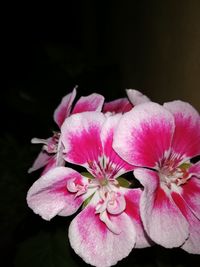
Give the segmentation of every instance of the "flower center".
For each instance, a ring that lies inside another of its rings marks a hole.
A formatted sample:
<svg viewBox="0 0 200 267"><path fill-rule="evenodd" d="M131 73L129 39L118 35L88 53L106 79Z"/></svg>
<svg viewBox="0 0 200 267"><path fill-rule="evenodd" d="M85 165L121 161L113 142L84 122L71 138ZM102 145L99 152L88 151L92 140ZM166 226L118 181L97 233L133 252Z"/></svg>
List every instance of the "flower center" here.
<svg viewBox="0 0 200 267"><path fill-rule="evenodd" d="M106 178L104 178L100 180L99 181L100 186L104 186L108 185L109 182L108 181Z"/></svg>
<svg viewBox="0 0 200 267"><path fill-rule="evenodd" d="M160 179L161 184L162 184L166 186L170 189L171 189L172 185L180 186L186 183L187 181L190 177L188 170L191 165L189 162L184 163L178 166L174 166L177 165L173 162L169 162L167 161L160 169L159 173Z"/></svg>
<svg viewBox="0 0 200 267"><path fill-rule="evenodd" d="M95 213L99 215L100 220L105 223L108 228L115 234L119 234L120 232L119 228L113 223L111 219L111 215L118 215L124 211L126 206L126 202L124 197L118 190L120 186L116 179L112 179L102 178L103 179L88 178L88 182L84 184L80 179L73 179L68 181L66 186L69 192L74 193L74 198L84 195L85 199L83 206L84 208L90 201L95 192L98 192L98 198L96 204Z"/></svg>

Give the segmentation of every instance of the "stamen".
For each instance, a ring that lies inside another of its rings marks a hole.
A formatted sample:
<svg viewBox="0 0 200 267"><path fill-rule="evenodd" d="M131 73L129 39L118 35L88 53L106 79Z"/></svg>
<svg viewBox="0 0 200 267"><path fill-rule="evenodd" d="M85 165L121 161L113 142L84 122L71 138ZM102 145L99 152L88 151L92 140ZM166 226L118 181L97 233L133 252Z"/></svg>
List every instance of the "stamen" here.
<svg viewBox="0 0 200 267"><path fill-rule="evenodd" d="M68 181L66 186L67 186L68 191L72 193L76 193L75 196L75 198L87 192L87 185L81 184L76 182L76 179Z"/></svg>
<svg viewBox="0 0 200 267"><path fill-rule="evenodd" d="M118 227L112 223L112 222L109 217L109 214L113 215L117 215L124 211L126 207L126 202L124 196L119 193L117 193L113 191L109 192L106 187L104 187L100 189L99 194L101 199L97 205L96 208L96 214L99 214L100 220L104 222L106 225L113 233L118 234L120 233Z"/></svg>
<svg viewBox="0 0 200 267"><path fill-rule="evenodd" d="M191 165L192 164L187 162L181 163L183 162L179 161L180 157L177 159L176 157L172 157L167 159L163 162L162 168L161 166L159 173L160 179L161 184L163 184L167 186L170 190L172 188L172 184L177 185L175 186L180 186L186 183L187 181L190 177L188 170ZM178 162L179 162L179 166L178 163Z"/></svg>
<svg viewBox="0 0 200 267"><path fill-rule="evenodd" d="M47 146L48 143L48 139L32 138L31 141L32 144L46 144Z"/></svg>

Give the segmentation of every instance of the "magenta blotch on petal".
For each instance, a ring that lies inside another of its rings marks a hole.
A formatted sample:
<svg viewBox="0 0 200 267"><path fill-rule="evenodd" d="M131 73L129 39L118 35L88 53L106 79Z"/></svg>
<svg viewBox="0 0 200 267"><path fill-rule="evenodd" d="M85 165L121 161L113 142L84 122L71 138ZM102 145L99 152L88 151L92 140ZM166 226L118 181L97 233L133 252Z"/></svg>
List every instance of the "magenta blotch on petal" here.
<svg viewBox="0 0 200 267"><path fill-rule="evenodd" d="M112 146L113 140L113 136L116 129L122 116L121 114L117 114L112 116L106 117L106 118L101 131L101 139L104 153L104 157L108 160L105 160L106 166L105 164L104 168L107 174L108 175L114 178L119 176L134 169L134 166L129 164L122 159L116 152L113 148Z"/></svg>
<svg viewBox="0 0 200 267"><path fill-rule="evenodd" d="M90 169L93 164L97 163L102 155L103 151L102 150L102 146L100 138L100 133L102 125L104 121L104 115L99 112L85 112L83 113L75 114L66 119L61 129L62 134L61 138L64 146L64 157L66 161L77 164L85 166Z"/></svg>
<svg viewBox="0 0 200 267"><path fill-rule="evenodd" d="M114 142L113 146L116 152L125 160L129 163L138 166L155 167L161 158L163 158L170 148L174 129L174 120L172 114L166 110L161 106L155 103L151 102L147 102L136 106L129 112L125 113L122 118L116 131L114 138Z"/></svg>

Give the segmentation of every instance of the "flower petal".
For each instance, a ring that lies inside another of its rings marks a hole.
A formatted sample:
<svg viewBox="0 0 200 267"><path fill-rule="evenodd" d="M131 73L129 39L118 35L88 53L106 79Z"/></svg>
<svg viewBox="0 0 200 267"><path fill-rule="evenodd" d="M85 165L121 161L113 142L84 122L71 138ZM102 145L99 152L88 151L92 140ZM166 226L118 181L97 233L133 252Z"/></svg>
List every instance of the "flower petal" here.
<svg viewBox="0 0 200 267"><path fill-rule="evenodd" d="M162 159L166 153L170 149L171 141L173 135L174 127L174 120L172 114L158 104L151 102L146 102L148 103L141 104L134 107L131 111L124 114L120 121L114 137L114 141L113 146L117 153L125 160L129 163L137 166L156 167L160 159Z"/></svg>
<svg viewBox="0 0 200 267"><path fill-rule="evenodd" d="M182 192L181 194L183 198L186 202L187 204L199 220L200 218L200 179L199 179L194 176L193 175L182 187Z"/></svg>
<svg viewBox="0 0 200 267"><path fill-rule="evenodd" d="M72 111L72 114L79 113L87 111L99 111L99 113L102 109L102 108L104 101L104 97L102 95L95 93L94 93L90 95L85 97L81 97L77 102L74 107Z"/></svg>
<svg viewBox="0 0 200 267"><path fill-rule="evenodd" d="M31 168L29 168L28 173L30 173L39 169L43 167L48 164L50 160L52 157L52 155L50 155L44 151L42 150L37 157L34 162Z"/></svg>
<svg viewBox="0 0 200 267"><path fill-rule="evenodd" d="M200 254L200 220L198 219L190 212L190 217L188 216L189 225L189 229L190 233L189 237L183 245L182 248L183 249L188 252L194 254ZM188 212L189 214L189 211Z"/></svg>
<svg viewBox="0 0 200 267"><path fill-rule="evenodd" d="M101 140L102 142L105 159L104 165L105 164L104 168L107 175L107 177L111 177L112 178L118 177L123 174L134 169L134 166L131 165L126 162L120 157L118 155L114 150L112 147L114 133L118 125L119 121L122 116L121 114L118 114L110 116L107 117L105 122L103 125L101 133Z"/></svg>
<svg viewBox="0 0 200 267"><path fill-rule="evenodd" d="M127 112L131 110L133 106L129 101L127 98L121 98L110 102L104 103L103 111L104 113L108 112L115 113L123 113Z"/></svg>
<svg viewBox="0 0 200 267"><path fill-rule="evenodd" d="M83 195L76 198L74 194L69 192L67 189L67 182L71 180L75 180L81 184L87 184L87 179L83 177L77 172L69 168L61 167L56 167L48 172L34 183L28 192L27 197L28 206L37 214L39 214L43 219L48 220L52 218L56 215L60 215L65 214L65 216L70 215L77 211L80 206L84 200Z"/></svg>
<svg viewBox="0 0 200 267"><path fill-rule="evenodd" d="M147 96L143 94L139 91L134 89L126 89L126 92L130 101L134 106L142 103L149 102L150 102L150 100Z"/></svg>
<svg viewBox="0 0 200 267"><path fill-rule="evenodd" d="M49 171L50 170L56 167L56 160L55 155L52 155L49 161L46 165L42 172L42 176L43 175Z"/></svg>
<svg viewBox="0 0 200 267"><path fill-rule="evenodd" d="M123 188L124 195L126 203L126 207L125 212L131 219L133 221L136 231L136 248L142 248L150 246L153 242L149 239L144 229L143 224L141 220L139 208L139 204L142 191L140 190L142 189L127 189Z"/></svg>
<svg viewBox="0 0 200 267"><path fill-rule="evenodd" d="M200 178L200 162L198 162L194 164L189 168L189 173L199 178Z"/></svg>
<svg viewBox="0 0 200 267"><path fill-rule="evenodd" d="M105 119L105 117L102 113L98 112L85 112L83 113L75 114L66 119L61 129L61 139L63 143L64 147L64 159L69 162L77 164L82 165L90 169L90 165L92 165L99 162L99 158L101 157L103 152L102 147L100 136L101 129Z"/></svg>
<svg viewBox="0 0 200 267"><path fill-rule="evenodd" d="M200 116L196 110L188 103L180 101L172 101L174 102L169 102L164 104L164 107L168 110L174 115L175 121L175 130L172 145L174 151L184 156L185 157L191 158L200 155Z"/></svg>
<svg viewBox="0 0 200 267"><path fill-rule="evenodd" d="M141 215L145 230L152 240L161 245L168 248L177 247L183 244L188 237L189 233L187 221L179 209L174 202L170 194L168 194L160 187L158 174L154 171L146 169L139 169L134 170L135 177L141 182L144 187L144 190L141 197L140 207Z"/></svg>
<svg viewBox="0 0 200 267"><path fill-rule="evenodd" d="M105 223L100 220L99 214L95 214L95 205L93 201L93 205L91 202L81 213L79 213L71 223L69 229L69 236L70 242L72 247L79 256L83 258L84 261L92 265L99 267L105 267L113 265L128 255L134 247L136 238L135 234L135 230L132 222L129 217L125 213L115 216L109 215L109 219L122 231L118 234L115 234L108 229Z"/></svg>
<svg viewBox="0 0 200 267"><path fill-rule="evenodd" d="M178 194L174 192L173 192L172 196L175 202L180 209L183 214L187 220L189 224L189 236L185 243L182 245L182 249L190 253L196 254L200 254L200 245L199 247L200 241L200 221L193 213L188 206L186 201Z"/></svg>
<svg viewBox="0 0 200 267"><path fill-rule="evenodd" d="M68 94L64 97L62 98L61 102L54 112L54 120L60 128L63 123L65 119L65 118L69 116L71 110L72 104L76 96L76 87L75 87L72 92Z"/></svg>

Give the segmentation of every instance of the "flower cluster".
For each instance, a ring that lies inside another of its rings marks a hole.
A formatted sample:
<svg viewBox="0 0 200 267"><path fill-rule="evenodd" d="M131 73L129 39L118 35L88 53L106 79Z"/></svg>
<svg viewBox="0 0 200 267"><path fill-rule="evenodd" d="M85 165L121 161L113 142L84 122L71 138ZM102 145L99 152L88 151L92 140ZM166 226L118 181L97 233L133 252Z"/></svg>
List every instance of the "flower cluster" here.
<svg viewBox="0 0 200 267"><path fill-rule="evenodd" d="M127 90L127 98L122 98L106 103L103 96L95 93L81 98L75 103L76 87L72 92L64 97L54 113L54 119L59 129L52 137L45 139L32 138L32 143L43 143L42 150L39 154L29 172L42 168L42 175L30 188L27 195L27 202L30 208L44 219L49 220L57 215L68 216L80 211L72 221L69 227L69 238L71 246L84 261L95 266L104 267L113 265L126 256L135 248L144 248L156 243L167 248L180 247L189 253L200 254L200 162L194 158L200 155L200 115L190 104L180 101L167 102L163 105L153 102L146 96L136 90L131 89ZM81 173L77 171L76 164L83 167L87 170ZM126 180L122 175L129 172L132 179ZM136 179L140 182L134 187Z"/></svg>

